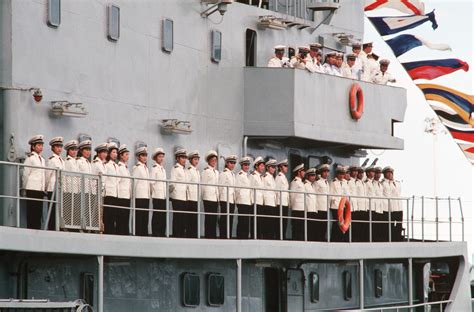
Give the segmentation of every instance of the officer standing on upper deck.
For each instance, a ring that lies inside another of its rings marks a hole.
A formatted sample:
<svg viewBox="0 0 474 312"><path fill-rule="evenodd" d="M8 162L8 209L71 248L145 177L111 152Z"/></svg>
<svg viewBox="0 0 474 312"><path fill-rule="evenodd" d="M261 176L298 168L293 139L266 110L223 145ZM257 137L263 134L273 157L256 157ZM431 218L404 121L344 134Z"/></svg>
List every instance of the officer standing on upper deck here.
<svg viewBox="0 0 474 312"><path fill-rule="evenodd" d="M184 228L185 234L184 232L185 237L196 238L198 234L197 231L197 225L198 219L197 215L198 211L198 194L199 186L196 184L187 184L187 203L188 207L187 211L193 214L183 214L182 216L183 220L182 224ZM197 168L200 160L200 156L199 151L195 150L188 154L188 160L189 164L187 170L185 170L186 178L187 182L197 183L201 183L201 178L199 170Z"/></svg>
<svg viewBox="0 0 474 312"><path fill-rule="evenodd" d="M150 173L151 179L156 181L151 182L152 192L153 211L152 222L152 236L164 237L166 233L166 217L167 219L166 210L166 182L163 181L167 179L166 169L163 167L164 161L165 153L162 147L158 147L153 150L152 156L152 160L156 161L152 167Z"/></svg>
<svg viewBox="0 0 474 312"><path fill-rule="evenodd" d="M383 59L379 61L380 66L380 70L376 72L373 76L372 81L377 84L387 85L389 83L387 82L394 83L396 82L396 80L387 70L390 63L390 61L386 59Z"/></svg>
<svg viewBox="0 0 474 312"><path fill-rule="evenodd" d="M304 164L300 164L293 169L293 172L295 176L290 185L290 190L299 193L290 193L290 205L292 218L291 226L292 228L292 239L301 241L304 240L304 207L305 205L304 200L305 194L299 192L305 192L305 186L302 179L303 179L305 175L305 171ZM297 219L292 219L294 218L299 218Z"/></svg>
<svg viewBox="0 0 474 312"><path fill-rule="evenodd" d="M145 146L137 148L135 154L138 161L132 170L132 176L136 178L134 182L135 188L134 187L135 197L135 228L137 236L148 236L149 234L148 228L150 207L149 204L150 192L150 181L145 179L149 179L150 177L149 171L147 165L148 153L147 148Z"/></svg>
<svg viewBox="0 0 474 312"><path fill-rule="evenodd" d="M203 184L213 184L211 185L202 185L202 196L204 208L205 212L210 214L205 215L205 238L217 238L217 233L218 207L219 193L217 185L219 180L219 172L217 169L217 163L218 155L215 150L211 150L206 153L205 158L207 165L201 174L201 180Z"/></svg>
<svg viewBox="0 0 474 312"><path fill-rule="evenodd" d="M282 209L283 235L284 240L286 236L286 231L288 222L289 198L289 192L278 192L276 196L276 203L278 211L278 216L280 209L280 204ZM288 171L288 161L289 160L285 159L277 163L279 171L275 179L276 189L280 190L285 191L289 189L289 183L286 175ZM279 238L280 236L280 227L278 224L278 229L276 237Z"/></svg>
<svg viewBox="0 0 474 312"><path fill-rule="evenodd" d="M225 167L223 171L219 174L219 180L218 184L223 186L219 188L220 213L219 218L219 234L220 238L227 238L227 222L229 222L229 238L232 238L232 233L235 208L235 190L233 186L235 186L235 175L234 170L238 157L235 155L231 155L225 158ZM229 211L227 211L227 206L229 207ZM229 214L229 218L227 218L227 214Z"/></svg>
<svg viewBox="0 0 474 312"><path fill-rule="evenodd" d="M285 58L284 54L286 46L282 45L278 45L274 47L275 52L275 56L268 61L268 63L267 67L282 68L289 68L290 66L289 60L286 56Z"/></svg>
<svg viewBox="0 0 474 312"><path fill-rule="evenodd" d="M48 160L47 167L56 169L64 170L65 161L62 159L61 155L63 148L63 137L56 137L51 139L49 143L53 154ZM56 174L57 172L54 170L48 170L46 173L46 190L48 194L48 200L53 200L53 194L56 190L57 177ZM48 230L55 230L56 206L54 203L52 206L48 224ZM59 198L57 193L55 194L57 200ZM50 203L48 203L48 208L50 207Z"/></svg>
<svg viewBox="0 0 474 312"><path fill-rule="evenodd" d="M327 226L328 200L328 196L325 194L329 194L329 190L330 186L328 180L329 175L330 171L330 166L327 164L322 164L317 168L317 172L321 177L313 184L316 195L316 208L318 212L318 222L315 235L317 241L325 241L327 233Z"/></svg>
<svg viewBox="0 0 474 312"><path fill-rule="evenodd" d="M44 169L25 167L24 168L22 179L22 187L26 192L26 198L36 199L38 200L26 200L26 210L27 228L34 229L41 229L43 201L38 201L43 199L45 194L44 193L46 188L45 173ZM43 135L35 135L27 142L30 146L30 153L26 159L24 164L29 166L44 167L46 166L45 160L41 155L43 151L44 139Z"/></svg>
<svg viewBox="0 0 474 312"><path fill-rule="evenodd" d="M237 228L237 237L240 239L249 239L249 231L250 233L250 237L253 238L254 228L253 222L249 222L254 218L248 215L253 215L252 199L251 190L251 183L249 179L248 172L250 168L251 158L247 156L241 158L239 162L241 169L236 177L236 186L238 186L235 190L235 199L238 209L238 215L239 213Z"/></svg>
<svg viewBox="0 0 474 312"><path fill-rule="evenodd" d="M186 162L188 158L187 152L184 148L179 148L174 153L176 162L171 170L170 175L170 181L182 182L181 183L170 183L170 198L172 202L173 208L173 237L184 237L185 235L184 229L182 223L183 217L185 217L180 211L186 212L188 208L187 205L187 191L188 185L183 182L187 182L187 177L185 172L185 168Z"/></svg>

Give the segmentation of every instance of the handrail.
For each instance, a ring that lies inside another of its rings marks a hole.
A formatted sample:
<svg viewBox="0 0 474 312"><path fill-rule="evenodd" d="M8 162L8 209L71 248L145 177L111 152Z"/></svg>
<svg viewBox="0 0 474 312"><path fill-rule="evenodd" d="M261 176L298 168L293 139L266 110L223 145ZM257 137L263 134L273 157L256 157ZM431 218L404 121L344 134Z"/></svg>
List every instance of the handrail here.
<svg viewBox="0 0 474 312"><path fill-rule="evenodd" d="M389 306L369 308L364 307L363 312L372 311L379 311L381 312L386 311L397 312L402 311L406 309L411 309L421 307L427 307L440 306L440 312L444 311L443 305L451 304L454 300L445 300L443 301L427 302L408 305L396 305L390 304ZM340 307L342 308L329 308L325 309L325 308L318 309L318 311L351 311L353 308L347 308Z"/></svg>

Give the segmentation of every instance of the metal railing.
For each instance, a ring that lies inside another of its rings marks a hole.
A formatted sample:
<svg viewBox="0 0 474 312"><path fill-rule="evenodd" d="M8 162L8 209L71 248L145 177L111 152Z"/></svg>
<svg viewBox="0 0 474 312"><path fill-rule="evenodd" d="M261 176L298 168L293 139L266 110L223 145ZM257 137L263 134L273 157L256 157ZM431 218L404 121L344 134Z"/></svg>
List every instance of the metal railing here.
<svg viewBox="0 0 474 312"><path fill-rule="evenodd" d="M435 312L444 312L447 306L453 302L452 300L445 300L443 301L429 302L419 303L408 305L401 304L399 305L393 304L382 307L370 308L365 308L357 311L362 311L367 312L365 311L382 312L412 312L416 311ZM326 309L318 309L318 311L353 311L353 309L345 308L330 308Z"/></svg>
<svg viewBox="0 0 474 312"><path fill-rule="evenodd" d="M52 210L55 209L55 230L66 229L99 232L103 232L102 219L104 207L129 211L128 235L136 235L136 214L140 211L148 212L148 232L150 236L151 220L154 214L165 215L165 237L172 237L171 218L181 215L192 214L197 216L197 229L196 238L201 238L205 216L225 217L226 233L219 233L221 238L234 238L233 232L230 232L231 220L238 225L242 217L250 218L252 227L249 237L255 239L259 238L259 219L274 220L272 231L279 232L279 240L292 239L283 231L287 222L287 233L290 227L303 232L301 240L306 241L316 240L330 242L334 241L334 227L338 226L339 220L331 215L337 211L333 209L339 202L339 198L345 195L333 194L321 194L295 191L199 183L159 180L113 175L95 175L76 172L69 172L56 169L30 166L2 161L0 165L0 171L4 180L1 197L4 202L3 206L11 208L8 214L14 216L15 221L10 224L20 228L21 202L31 200L44 202L47 206L42 229L46 229ZM464 241L464 219L461 199L434 197L401 197L397 198L356 196L346 195L350 202L359 202L364 207L368 219L351 219L351 224L343 242L403 241ZM125 179L130 179L132 191L138 181L150 182L150 191L153 183L163 183L166 191L164 211L152 206L152 197L148 198L148 207L135 207L135 193L131 192L129 206L103 205L103 182L106 177ZM258 192L275 192L275 201L281 204L271 207L279 212L271 215L259 213L257 202L253 199L250 213L239 212L239 204L226 203L225 213L204 211L201 191L203 187L224 188L229 199L230 190L236 191L240 189L250 190L255 200ZM25 167L55 171L57 182L51 199L32 199L20 192L20 185L21 170ZM182 184L197 187L197 211L178 210L173 208L169 190L171 185ZM285 195L299 197L303 204L303 210L289 210L290 214L285 216L281 198ZM316 238L309 234L316 229L325 226L325 236ZM358 225L360 231L365 233L365 240L353 235L353 225ZM327 203L326 207L308 206L308 202L320 200ZM326 212L324 218L316 216L320 211ZM231 206L235 206L238 212L231 212ZM70 185L71 181L78 184L78 188ZM295 211L299 211L302 216L295 216ZM458 209L453 208L454 204L458 204ZM401 237L391 237L401 233ZM400 213L396 214L401 211L403 215L400 220ZM294 227L298 223L302 228Z"/></svg>

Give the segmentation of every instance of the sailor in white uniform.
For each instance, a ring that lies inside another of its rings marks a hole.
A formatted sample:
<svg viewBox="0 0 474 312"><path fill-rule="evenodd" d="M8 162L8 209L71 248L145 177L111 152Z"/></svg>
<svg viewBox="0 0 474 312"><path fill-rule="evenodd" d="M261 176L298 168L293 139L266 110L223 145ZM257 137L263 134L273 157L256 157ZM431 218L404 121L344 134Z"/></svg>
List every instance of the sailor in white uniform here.
<svg viewBox="0 0 474 312"><path fill-rule="evenodd" d="M119 222L118 217L120 208L112 207L113 206L118 206L119 204L118 198L119 178L115 176L119 175L119 167L117 163L118 153L118 145L112 142L107 145L107 156L105 166L105 176L103 177L104 185L104 206L103 213L104 233L116 235L120 233L118 233Z"/></svg>
<svg viewBox="0 0 474 312"><path fill-rule="evenodd" d="M288 221L287 216L288 218L289 200L289 192L278 192L276 197L276 201L278 212L280 211L280 204L282 209L281 213L283 220L282 219L283 224L282 229L283 227L283 239L287 238L286 237L286 232ZM289 189L289 183L286 175L288 172L288 160L284 159L277 163L278 170L278 174L275 178L276 189L286 191ZM279 224L276 236L279 240L280 236L280 226Z"/></svg>
<svg viewBox="0 0 474 312"><path fill-rule="evenodd" d="M43 200L44 198L46 187L46 183L45 170L40 168L24 167L22 178L22 188L26 193L26 198L37 199L37 200L26 200L26 210L27 228L34 229L41 229L42 216L43 202L38 200L39 199ZM30 146L30 152L24 163L26 166L44 167L47 165L42 155L44 142L44 138L43 135L35 135L27 142Z"/></svg>
<svg viewBox="0 0 474 312"><path fill-rule="evenodd" d="M275 56L268 61L268 63L267 67L282 68L289 68L290 66L289 60L288 58L284 56L286 46L282 45L278 45L274 47L275 52Z"/></svg>
<svg viewBox="0 0 474 312"><path fill-rule="evenodd" d="M332 222L331 238L331 242L349 242L349 232L344 233L340 230L338 220L338 209L340 201L343 197L347 197L349 194L348 184L345 178L347 170L346 167L340 165L336 167L336 176L333 180L330 185L330 194L337 195L340 196L332 196L330 205L333 223Z"/></svg>
<svg viewBox="0 0 474 312"><path fill-rule="evenodd" d="M198 209L198 189L199 189L198 185L193 184L189 184L187 187L187 199L188 211L195 213L182 216L185 218L183 223L185 234L184 232L185 237L196 238L198 233L197 232L197 223L198 219L197 215ZM195 150L188 154L188 159L189 163L188 167L185 171L187 182L200 183L201 179L200 173L198 169L198 165L200 160L200 156L199 151Z"/></svg>
<svg viewBox="0 0 474 312"><path fill-rule="evenodd" d="M360 76L359 76L362 69L362 65L359 56L361 52L361 44L357 42L352 44L352 54L355 55L355 62L353 68L354 66L354 72L358 73L358 77L355 79L360 79Z"/></svg>
<svg viewBox="0 0 474 312"><path fill-rule="evenodd" d="M316 177L317 173L315 168L309 168L305 173L306 177L304 182L306 194L306 206L308 222L307 223L307 237L309 241L316 241L316 236L318 224L317 219L318 218L316 200L316 196L314 188L314 185L316 181Z"/></svg>
<svg viewBox="0 0 474 312"><path fill-rule="evenodd" d="M382 171L384 178L382 182L383 191L384 197L390 198L388 208L389 206L388 212L392 215L386 219L391 221L391 241L402 241L403 219L403 206L401 200L396 199L401 196L401 186L399 181L394 180L394 170L391 166L386 166Z"/></svg>
<svg viewBox="0 0 474 312"><path fill-rule="evenodd" d="M75 211L75 215L80 219L80 179L76 177L69 174L69 172L79 172L77 157L78 149L78 141L74 140L70 140L64 144L64 148L66 151L66 157L64 160L64 170L68 172L63 174L62 180L63 194L63 210L67 211L67 209ZM69 213L69 214L66 213L62 215L65 224L73 224L72 220L73 216ZM71 208L74 207L74 210Z"/></svg>
<svg viewBox="0 0 474 312"><path fill-rule="evenodd" d="M92 174L92 165L90 160L91 156L92 140L82 140L78 145L79 151L77 161L78 171L85 174ZM82 186L82 179L84 182L85 202L85 208L90 210L90 204L93 199L97 201L97 192L96 188L97 188L96 180L88 176L85 175L78 178L78 184ZM80 225L81 223L80 209L75 209L73 224ZM78 200L78 205L82 204ZM75 206L76 208L81 206Z"/></svg>
<svg viewBox="0 0 474 312"><path fill-rule="evenodd" d="M306 47L299 47L298 50L298 54L291 58L290 63L291 67L296 69L307 70L311 72L313 71L313 70L310 63L308 62L307 61L307 56L310 50Z"/></svg>
<svg viewBox="0 0 474 312"><path fill-rule="evenodd" d="M117 220L116 218L117 226L117 235L129 235L130 231L129 226L130 209L131 191L131 181L130 177L131 175L128 166L130 152L126 145L122 143L118 150L118 175L121 176L118 180L118 206L125 208L121 209L117 209Z"/></svg>
<svg viewBox="0 0 474 312"><path fill-rule="evenodd" d="M51 139L49 143L51 147L52 154L49 158L47 163L47 167L60 170L64 170L65 162L61 156L63 149L63 137L56 137ZM46 173L46 190L48 194L48 200L55 200L53 197L53 193L56 192L56 187L57 179L55 170L48 170ZM56 209L56 205L54 203L51 207L51 212L49 218L48 226L48 230L55 230ZM59 198L57 192L54 198ZM48 202L48 208L51 206Z"/></svg>
<svg viewBox="0 0 474 312"><path fill-rule="evenodd" d="M145 179L149 179L150 177L149 171L147 165L148 153L146 145L136 149L135 155L137 159L137 163L132 170L132 176L136 178L134 181L135 203L136 212L135 213L135 236L148 236L149 234L148 228L149 218L149 201L151 193L151 184L149 180L142 180Z"/></svg>
<svg viewBox="0 0 474 312"><path fill-rule="evenodd" d="M316 194L316 204L317 214L319 222L318 222L315 235L316 241L326 241L327 225L328 201L329 188L329 184L328 179L330 171L330 166L327 164L322 164L317 167L317 173L321 176L314 184L314 190Z"/></svg>
<svg viewBox="0 0 474 312"><path fill-rule="evenodd" d="M170 183L170 196L173 206L173 237L184 237L185 233L183 230L184 228L182 223L183 217L185 218L184 214L179 211L184 212L188 210L187 201L187 193L188 185L184 183ZM188 157L186 149L178 148L174 154L176 162L172 168L170 174L170 180L178 182L187 182L187 177L185 171L185 167Z"/></svg>
<svg viewBox="0 0 474 312"><path fill-rule="evenodd" d="M365 81L368 81L369 77L365 70L367 64L368 58L368 54L369 56L372 52L373 48L373 43L371 42L367 42L362 45L362 51L359 52L358 56L360 68L361 72L362 70L362 75L361 79Z"/></svg>
<svg viewBox="0 0 474 312"><path fill-rule="evenodd" d="M333 74L336 76L340 77L344 76L342 74L343 54L338 52L336 54L336 58L335 62L332 66Z"/></svg>
<svg viewBox="0 0 474 312"><path fill-rule="evenodd" d="M264 191L264 215L269 216L279 216L279 210L276 206L277 192L275 191L276 187L276 182L274 176L276 172L276 168L277 162L275 159L270 159L265 163L266 171L263 177L264 185L266 189L269 189L269 191ZM279 227L279 218L274 218L268 217L262 219L263 225L263 235L262 233L264 239L279 239L278 231L277 230Z"/></svg>
<svg viewBox="0 0 474 312"><path fill-rule="evenodd" d="M367 213L367 221L371 220L374 221L375 217L375 204L374 197L376 196L375 191L374 182L375 170L374 166L370 166L365 169L366 179L363 181L365 192L366 197L368 197L366 201ZM371 225L372 230L372 240L370 240L370 231L367 236L365 241L374 241L375 235L375 229L374 222L369 226L369 231Z"/></svg>
<svg viewBox="0 0 474 312"><path fill-rule="evenodd" d="M373 220L379 222L374 225L374 241L381 242L388 241L387 223L388 219L386 221L384 217L389 216L384 212L388 211L388 205L387 201L383 199L383 186L380 179L382 174L382 167L375 167L374 170L375 171L373 184L374 188L375 195L377 199L374 200L375 207Z"/></svg>
<svg viewBox="0 0 474 312"><path fill-rule="evenodd" d="M396 79L388 72L387 71L390 61L386 59L382 59L379 63L380 63L380 70L373 75L372 81L377 84L381 84L386 85L390 82L391 83L395 83Z"/></svg>
<svg viewBox="0 0 474 312"><path fill-rule="evenodd" d="M322 67L325 74L334 75L333 66L335 64L336 58L336 53L335 51L331 51L327 53L326 56L325 62Z"/></svg>
<svg viewBox="0 0 474 312"><path fill-rule="evenodd" d="M248 173L252 159L246 156L241 158L239 162L241 169L236 176L236 181L235 185L238 186L235 190L235 199L238 209L239 214L237 228L237 239L249 239L249 232L252 239L253 237L253 225L250 221L254 219L248 215L253 215L252 196L251 194L252 192L250 188L251 186Z"/></svg>
<svg viewBox="0 0 474 312"><path fill-rule="evenodd" d="M257 238L262 239L264 227L263 228L264 219L263 217L265 208L264 207L264 195L263 190L265 187L263 176L265 172L265 162L263 158L259 156L255 159L253 164L254 170L249 178L251 185L254 189L252 191L252 199L256 205L257 211L258 216L256 221L257 223Z"/></svg>
<svg viewBox="0 0 474 312"><path fill-rule="evenodd" d="M202 195L204 208L205 212L211 214L205 215L205 237L213 239L213 238L217 238L217 220L219 192L217 186L208 185L210 186L202 186ZM217 151L211 150L206 153L205 157L207 165L201 174L201 179L202 183L206 184L210 184L217 185L219 180L219 172L217 169L217 160L218 156Z"/></svg>
<svg viewBox="0 0 474 312"><path fill-rule="evenodd" d="M229 222L229 238L232 238L233 220L234 220L233 215L235 211L235 189L232 187L223 187L225 186L235 186L235 175L234 171L235 167L238 157L235 155L230 155L224 159L225 163L225 167L223 171L219 174L219 184L224 186L219 188L220 213L219 218L219 234L220 238L227 238L227 222ZM227 205L229 208L229 218L227 218Z"/></svg>
<svg viewBox="0 0 474 312"><path fill-rule="evenodd" d="M359 74L360 76L359 70L356 66L355 64L357 59L356 55L351 53L347 55L347 63L344 63L342 67L342 76L347 78L354 79L359 79Z"/></svg>
<svg viewBox="0 0 474 312"><path fill-rule="evenodd" d="M163 166L164 164L165 153L163 148L158 147L153 150L152 156L152 160L156 163L151 167L150 178L156 181L151 182L152 194L153 211L152 220L152 235L159 237L164 237L166 233L166 182L163 181L167 179L166 171Z"/></svg>
<svg viewBox="0 0 474 312"><path fill-rule="evenodd" d="M322 55L321 51L322 45L318 43L312 43L311 45L310 43L310 48L309 53L306 59L306 61L307 67L309 71L314 73L315 72L322 73L323 71L321 63L321 59Z"/></svg>
<svg viewBox="0 0 474 312"><path fill-rule="evenodd" d="M292 239L302 241L304 240L304 205L305 207L304 198L305 197L304 193L290 193L290 202L291 216L299 219L292 219ZM294 178L290 185L290 190L297 192L305 192L305 186L303 182L303 179L305 175L305 171L304 164L300 164L293 169Z"/></svg>

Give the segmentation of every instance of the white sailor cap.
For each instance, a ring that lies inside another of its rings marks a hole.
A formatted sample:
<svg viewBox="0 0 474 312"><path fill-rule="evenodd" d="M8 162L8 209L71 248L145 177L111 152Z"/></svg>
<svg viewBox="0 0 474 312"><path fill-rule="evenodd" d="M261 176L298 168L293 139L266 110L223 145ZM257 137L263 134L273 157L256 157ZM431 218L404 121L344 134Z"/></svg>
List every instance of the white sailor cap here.
<svg viewBox="0 0 474 312"><path fill-rule="evenodd" d="M263 163L265 163L264 159L260 156L259 156L254 160L253 165L255 167L260 164Z"/></svg>
<svg viewBox="0 0 474 312"><path fill-rule="evenodd" d="M225 160L226 164L228 162L235 162L233 163L237 162L238 156L234 155L231 155L225 158Z"/></svg>
<svg viewBox="0 0 474 312"><path fill-rule="evenodd" d="M322 48L322 44L318 43L312 43L309 45L311 50L318 50Z"/></svg>
<svg viewBox="0 0 474 312"><path fill-rule="evenodd" d="M336 56L337 52L335 51L330 51L326 53L326 56L329 57Z"/></svg>
<svg viewBox="0 0 474 312"><path fill-rule="evenodd" d="M309 52L310 49L308 47L304 46L302 46L298 47L298 49L299 53L303 52L307 52L305 53Z"/></svg>
<svg viewBox="0 0 474 312"><path fill-rule="evenodd" d="M286 46L284 45L276 45L274 48L275 51L282 51L286 49Z"/></svg>
<svg viewBox="0 0 474 312"><path fill-rule="evenodd" d="M353 42L352 44L352 48L355 49L360 49L362 45L361 44L360 42Z"/></svg>
<svg viewBox="0 0 474 312"><path fill-rule="evenodd" d="M346 167L341 165L338 165L336 168L336 173L344 173L344 175L347 171Z"/></svg>
<svg viewBox="0 0 474 312"><path fill-rule="evenodd" d="M30 139L28 142L29 145L40 144L44 144L44 136L42 135L36 135L31 138Z"/></svg>
<svg viewBox="0 0 474 312"><path fill-rule="evenodd" d="M277 161L274 159L269 159L265 164L266 167L270 166L275 167L277 166Z"/></svg>
<svg viewBox="0 0 474 312"><path fill-rule="evenodd" d="M309 168L305 173L305 175L316 175L316 169L314 168Z"/></svg>
<svg viewBox="0 0 474 312"><path fill-rule="evenodd" d="M94 150L95 150L95 152L107 151L108 147L108 144L106 143L102 143L98 145L97 145Z"/></svg>
<svg viewBox="0 0 474 312"><path fill-rule="evenodd" d="M351 165L350 167L349 165L348 171L350 172L354 171L358 171L359 166L355 165Z"/></svg>
<svg viewBox="0 0 474 312"><path fill-rule="evenodd" d="M251 157L247 156L243 157L242 157L239 162L241 166L242 165L250 165L250 164L252 161Z"/></svg>
<svg viewBox="0 0 474 312"><path fill-rule="evenodd" d="M329 171L330 169L330 168L329 164L321 164L317 167L317 171L320 173L324 171Z"/></svg>
<svg viewBox="0 0 474 312"><path fill-rule="evenodd" d="M293 170L294 174L295 173L301 170L304 170L304 165L302 162L300 165L296 166Z"/></svg>
<svg viewBox="0 0 474 312"><path fill-rule="evenodd" d="M88 148L86 149L91 149L92 143L92 141L90 140L85 140L81 142L78 145L78 149L83 149Z"/></svg>
<svg viewBox="0 0 474 312"><path fill-rule="evenodd" d="M373 166L369 166L365 168L365 172L374 171L375 171L375 167Z"/></svg>
<svg viewBox="0 0 474 312"><path fill-rule="evenodd" d="M363 48L370 47L374 46L373 45L373 43L374 42L371 41L363 43Z"/></svg>
<svg viewBox="0 0 474 312"><path fill-rule="evenodd" d="M187 150L183 148L178 148L175 152L175 154L174 152L175 157L179 157L182 156L187 157Z"/></svg>
<svg viewBox="0 0 474 312"><path fill-rule="evenodd" d="M285 159L280 161L277 163L277 166L288 166L288 159Z"/></svg>
<svg viewBox="0 0 474 312"><path fill-rule="evenodd" d="M387 59L382 59L379 61L380 65L387 65L387 67L390 63L391 62Z"/></svg>
<svg viewBox="0 0 474 312"><path fill-rule="evenodd" d="M346 57L349 61L350 59L355 60L357 57L357 55L353 53L350 53L346 55Z"/></svg>
<svg viewBox="0 0 474 312"><path fill-rule="evenodd" d="M394 170L392 167L388 166L387 166L383 168L382 173L391 172L392 172L393 174Z"/></svg>
<svg viewBox="0 0 474 312"><path fill-rule="evenodd" d="M142 146L138 148L137 148L135 152L136 157L137 156L142 155L147 155L148 151L146 146Z"/></svg>
<svg viewBox="0 0 474 312"><path fill-rule="evenodd" d="M194 158L200 158L200 155L198 150L194 150L194 151L189 152L187 156L189 160L193 159Z"/></svg>
<svg viewBox="0 0 474 312"><path fill-rule="evenodd" d="M71 140L69 141L64 144L64 148L67 150L72 149L77 149L78 147L78 141L76 140Z"/></svg>
<svg viewBox="0 0 474 312"><path fill-rule="evenodd" d="M209 150L205 155L206 162L207 160L208 162L210 158L213 157L218 157L218 155L216 151L214 150Z"/></svg>
<svg viewBox="0 0 474 312"><path fill-rule="evenodd" d="M158 147L154 149L152 155L152 159L154 159L157 155L161 154L165 155L165 153L163 149L164 148Z"/></svg>
<svg viewBox="0 0 474 312"><path fill-rule="evenodd" d="M121 154L127 152L129 152L127 145L124 144L120 145L120 146L118 150L118 153Z"/></svg>
<svg viewBox="0 0 474 312"><path fill-rule="evenodd" d="M374 170L377 174L377 172L381 173L382 172L382 168L378 166L374 168Z"/></svg>
<svg viewBox="0 0 474 312"><path fill-rule="evenodd" d="M107 144L107 148L109 152L110 151L113 149L117 149L118 152L118 147L116 143L115 142L111 142Z"/></svg>
<svg viewBox="0 0 474 312"><path fill-rule="evenodd" d="M344 54L339 52L336 52L336 58L341 59L342 59Z"/></svg>
<svg viewBox="0 0 474 312"><path fill-rule="evenodd" d="M60 145L61 147L63 144L63 139L64 141L63 137L59 136L57 137L55 137L50 140L49 143L50 146Z"/></svg>

